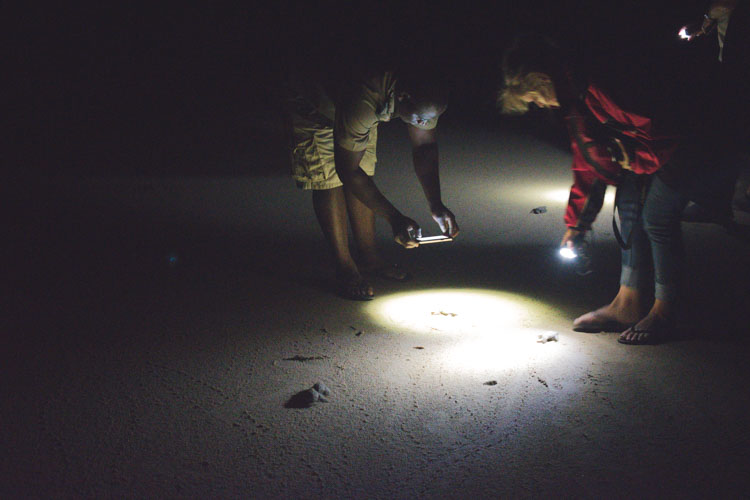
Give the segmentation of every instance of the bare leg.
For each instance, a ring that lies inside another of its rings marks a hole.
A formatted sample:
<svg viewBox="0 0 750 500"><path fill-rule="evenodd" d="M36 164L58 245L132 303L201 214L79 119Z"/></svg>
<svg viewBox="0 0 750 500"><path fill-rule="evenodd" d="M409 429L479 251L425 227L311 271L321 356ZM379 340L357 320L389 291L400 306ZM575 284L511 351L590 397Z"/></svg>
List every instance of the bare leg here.
<svg viewBox="0 0 750 500"><path fill-rule="evenodd" d="M379 259L375 241L375 217L374 212L365 205L348 190L344 188L347 209L352 229L353 235L362 263L364 267L377 263Z"/></svg>
<svg viewBox="0 0 750 500"><path fill-rule="evenodd" d="M610 304L604 306L596 310L585 314L574 320L574 329L585 331L598 331L617 328L621 325L627 325L635 323L640 317L640 293L637 288L632 288L621 285L617 294Z"/></svg>
<svg viewBox="0 0 750 500"><path fill-rule="evenodd" d="M407 273L396 266L390 266L384 261L377 250L375 226L375 213L365 205L350 192L345 189L347 206L354 239L359 253L361 264L361 269L366 272L377 273L399 281L407 278Z"/></svg>
<svg viewBox="0 0 750 500"><path fill-rule="evenodd" d="M335 260L337 280L342 288L342 292L351 298L365 298L372 297L374 293L372 287L362 278L349 250L347 227L347 206L343 186L326 190L314 190L312 196L315 213L325 238L329 245Z"/></svg>

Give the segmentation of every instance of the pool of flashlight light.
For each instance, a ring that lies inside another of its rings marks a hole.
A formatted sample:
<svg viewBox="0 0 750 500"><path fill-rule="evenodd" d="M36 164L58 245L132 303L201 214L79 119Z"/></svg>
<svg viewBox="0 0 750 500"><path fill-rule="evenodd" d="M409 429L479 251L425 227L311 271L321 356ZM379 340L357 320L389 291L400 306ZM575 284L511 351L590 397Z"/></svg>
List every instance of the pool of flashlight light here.
<svg viewBox="0 0 750 500"><path fill-rule="evenodd" d="M551 360L559 356L564 349L563 342L550 342L545 344L537 342L538 336L550 330L544 326L554 314L551 308L532 298L505 292L479 289L442 289L399 293L379 298L366 306L373 319L393 331L416 337L415 341L429 346L431 352L443 367L450 367L463 371L483 371L517 366L526 363L532 358L538 361Z"/></svg>

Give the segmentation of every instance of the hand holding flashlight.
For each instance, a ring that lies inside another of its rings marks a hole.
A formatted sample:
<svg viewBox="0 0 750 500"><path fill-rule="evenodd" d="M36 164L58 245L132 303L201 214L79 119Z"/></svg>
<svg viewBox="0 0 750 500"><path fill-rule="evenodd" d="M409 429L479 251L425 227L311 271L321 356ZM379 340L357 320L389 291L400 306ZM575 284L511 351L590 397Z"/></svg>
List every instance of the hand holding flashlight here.
<svg viewBox="0 0 750 500"><path fill-rule="evenodd" d="M569 228L563 237L559 251L561 257L567 261L574 263L576 272L580 275L586 275L592 272L590 265L591 261L588 248L588 244L585 239L585 231L578 230L573 228Z"/></svg>
<svg viewBox="0 0 750 500"><path fill-rule="evenodd" d="M582 239L584 234L584 231L569 227L564 234L562 240L560 244L560 252L561 256L569 258L575 258L575 249L577 240Z"/></svg>
<svg viewBox="0 0 750 500"><path fill-rule="evenodd" d="M695 38L711 33L717 24L717 20L706 14L700 27L696 31L695 25L682 27L678 33L679 38L683 40L690 41Z"/></svg>

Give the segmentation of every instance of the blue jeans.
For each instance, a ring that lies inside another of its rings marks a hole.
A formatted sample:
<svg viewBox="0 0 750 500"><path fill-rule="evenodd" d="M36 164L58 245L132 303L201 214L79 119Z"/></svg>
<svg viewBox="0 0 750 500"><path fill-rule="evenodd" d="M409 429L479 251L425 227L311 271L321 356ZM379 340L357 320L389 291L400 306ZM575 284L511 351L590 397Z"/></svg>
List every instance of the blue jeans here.
<svg viewBox="0 0 750 500"><path fill-rule="evenodd" d="M641 188L636 175L627 172L617 189L617 207L620 218L620 228L624 241L631 237L632 245L629 250L622 250L620 285L632 288L641 288L649 270L653 266L655 285L654 291L656 299L672 302L677 298L678 281L681 273L683 259L683 246L680 222L682 212L688 201L686 197L667 185L656 175L652 175L646 193L642 210L638 210L642 196Z"/></svg>

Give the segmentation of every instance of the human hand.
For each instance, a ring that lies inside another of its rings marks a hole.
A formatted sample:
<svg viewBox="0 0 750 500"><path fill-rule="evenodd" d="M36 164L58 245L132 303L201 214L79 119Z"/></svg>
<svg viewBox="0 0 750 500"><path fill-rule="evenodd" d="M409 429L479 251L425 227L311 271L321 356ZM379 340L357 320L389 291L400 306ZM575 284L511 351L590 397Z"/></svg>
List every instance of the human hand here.
<svg viewBox="0 0 750 500"><path fill-rule="evenodd" d="M567 248L574 249L576 240L582 237L585 231L580 230L573 228L568 228L564 234L560 246L562 248Z"/></svg>
<svg viewBox="0 0 750 500"><path fill-rule="evenodd" d="M394 240L399 244L408 249L418 247L419 243L416 240L417 237L421 237L421 229L415 221L402 215L399 215L392 220L391 224Z"/></svg>
<svg viewBox="0 0 750 500"><path fill-rule="evenodd" d="M713 30L716 25L716 19L712 18L705 14L701 27L693 36L697 37L708 34Z"/></svg>
<svg viewBox="0 0 750 500"><path fill-rule="evenodd" d="M443 234L444 235L453 238L457 236L459 232L459 228L454 215L451 211L447 209L444 205L440 204L439 206L436 206L431 209L433 219L439 226Z"/></svg>

